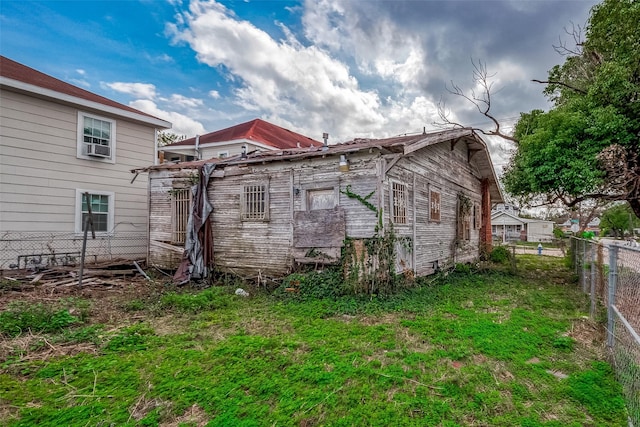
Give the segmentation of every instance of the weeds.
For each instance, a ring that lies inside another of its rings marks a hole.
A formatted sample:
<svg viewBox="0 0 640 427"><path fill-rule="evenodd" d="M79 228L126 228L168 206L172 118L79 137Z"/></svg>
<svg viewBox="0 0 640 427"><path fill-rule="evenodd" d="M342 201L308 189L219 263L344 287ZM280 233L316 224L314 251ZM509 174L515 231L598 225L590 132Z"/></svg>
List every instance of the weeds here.
<svg viewBox="0 0 640 427"><path fill-rule="evenodd" d="M24 332L29 331L39 333L48 333L60 331L72 325L80 322L79 318L70 314L67 309L60 309L53 306L16 301L11 303L6 310L0 313L0 333L10 337L15 337Z"/></svg>
<svg viewBox="0 0 640 427"><path fill-rule="evenodd" d="M101 339L98 354L79 354L46 360L7 361L0 372L2 403L14 412L6 413L7 426L48 425L175 425L196 418L198 424L271 426L354 425L418 425L425 426L486 425L506 426L577 425L626 426L626 415L621 393L609 365L597 359L584 339L577 341L567 335L575 319L588 312L588 303L577 289L557 281L562 275L555 260L522 258L519 276L496 271L480 274L467 266L437 277L417 280L414 287L388 296L346 295L334 290L341 273L329 270L315 275L291 276L284 286L298 288L298 293L284 290L275 295L256 294L249 298L236 297L228 287L181 293L170 292L160 296L134 315L152 314L151 319L115 329L108 326L66 328L67 339ZM160 332L159 320L175 328Z"/></svg>

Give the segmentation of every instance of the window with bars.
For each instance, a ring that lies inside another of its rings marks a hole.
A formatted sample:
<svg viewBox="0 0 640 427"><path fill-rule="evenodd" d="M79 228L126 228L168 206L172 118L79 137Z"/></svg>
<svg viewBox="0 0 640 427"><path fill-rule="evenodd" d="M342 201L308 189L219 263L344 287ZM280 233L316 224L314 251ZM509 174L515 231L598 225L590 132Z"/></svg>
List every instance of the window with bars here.
<svg viewBox="0 0 640 427"><path fill-rule="evenodd" d="M252 184L250 185L245 185L243 189L242 197L241 212L242 220L253 221L265 221L269 219L268 215L269 201L268 186L264 184Z"/></svg>
<svg viewBox="0 0 640 427"><path fill-rule="evenodd" d="M430 220L439 222L441 219L441 197L440 192L435 191L431 190L430 193Z"/></svg>
<svg viewBox="0 0 640 427"><path fill-rule="evenodd" d="M178 188L171 190L171 210L172 232L172 243L177 244L182 244L186 242L187 228L191 202L191 192L189 188Z"/></svg>
<svg viewBox="0 0 640 427"><path fill-rule="evenodd" d="M407 224L408 220L407 215L408 217L408 195L407 186L402 183L391 181L391 190L392 222L398 224Z"/></svg>

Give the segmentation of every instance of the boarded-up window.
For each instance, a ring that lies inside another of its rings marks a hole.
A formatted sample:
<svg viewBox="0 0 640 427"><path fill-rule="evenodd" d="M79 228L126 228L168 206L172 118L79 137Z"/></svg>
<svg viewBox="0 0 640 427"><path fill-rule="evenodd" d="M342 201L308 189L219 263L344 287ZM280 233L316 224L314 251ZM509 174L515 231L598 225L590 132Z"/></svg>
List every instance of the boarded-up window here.
<svg viewBox="0 0 640 427"><path fill-rule="evenodd" d="M269 204L268 186L263 184L255 184L253 185L245 185L243 189L241 206L242 210L241 215L243 220L250 220L261 221L268 220Z"/></svg>
<svg viewBox="0 0 640 427"><path fill-rule="evenodd" d="M337 206L337 200L336 193L335 189L331 188L332 189L325 189L307 190L307 210L312 211L310 210L332 209Z"/></svg>
<svg viewBox="0 0 640 427"><path fill-rule="evenodd" d="M171 190L171 201L172 239L172 243L177 244L182 244L186 242L187 227L190 208L191 196L191 192L189 188L180 188Z"/></svg>
<svg viewBox="0 0 640 427"><path fill-rule="evenodd" d="M474 204L473 220L474 222L474 229L479 230L481 227L481 210L479 205L478 204Z"/></svg>
<svg viewBox="0 0 640 427"><path fill-rule="evenodd" d="M436 191L430 191L430 221L440 221L441 217L441 204L440 199L441 201L440 193Z"/></svg>
<svg viewBox="0 0 640 427"><path fill-rule="evenodd" d="M471 217L473 212L473 206L467 197L459 195L458 199L457 218L457 239L466 241L470 240Z"/></svg>
<svg viewBox="0 0 640 427"><path fill-rule="evenodd" d="M391 188L392 222L398 224L407 224L407 207L408 195L407 186L404 184L392 181L391 184Z"/></svg>

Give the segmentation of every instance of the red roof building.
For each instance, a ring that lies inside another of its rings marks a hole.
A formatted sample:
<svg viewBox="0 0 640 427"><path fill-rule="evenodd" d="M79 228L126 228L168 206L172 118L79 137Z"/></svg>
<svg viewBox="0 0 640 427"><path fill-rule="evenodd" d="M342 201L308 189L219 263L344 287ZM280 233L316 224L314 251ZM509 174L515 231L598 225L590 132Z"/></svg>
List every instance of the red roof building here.
<svg viewBox="0 0 640 427"><path fill-rule="evenodd" d="M316 147L322 146L323 143L303 135L260 119L253 120L203 135L190 138L164 146L161 150L165 152L165 160L177 161L213 158L224 158L242 153L243 146L247 152L279 150L286 149Z"/></svg>

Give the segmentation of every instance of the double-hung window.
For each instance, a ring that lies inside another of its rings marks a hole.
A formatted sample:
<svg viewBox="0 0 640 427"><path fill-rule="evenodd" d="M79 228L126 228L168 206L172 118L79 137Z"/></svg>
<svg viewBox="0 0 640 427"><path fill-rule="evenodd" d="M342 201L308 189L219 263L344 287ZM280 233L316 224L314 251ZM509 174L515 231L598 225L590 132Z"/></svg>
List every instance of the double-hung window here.
<svg viewBox="0 0 640 427"><path fill-rule="evenodd" d="M113 163L115 162L115 144L116 124L115 120L80 112L78 114L78 132L77 157L85 159Z"/></svg>
<svg viewBox="0 0 640 427"><path fill-rule="evenodd" d="M400 183L395 181L391 181L391 206L392 222L396 224L408 224L408 192L406 184Z"/></svg>
<svg viewBox="0 0 640 427"><path fill-rule="evenodd" d="M269 221L269 188L267 184L259 183L250 184L244 185L241 197L241 219L247 221Z"/></svg>
<svg viewBox="0 0 640 427"><path fill-rule="evenodd" d="M114 200L115 196L113 192L110 192L76 189L76 196L75 233L83 233L86 220L89 213L89 207L90 205L94 231L100 234L106 234L113 231L114 225ZM88 192L88 196L84 195Z"/></svg>

